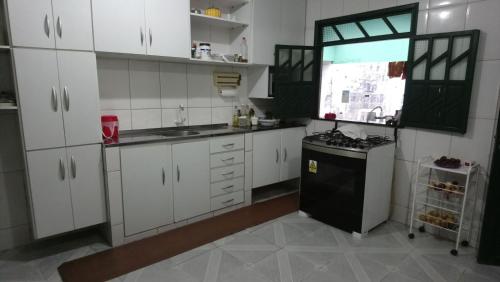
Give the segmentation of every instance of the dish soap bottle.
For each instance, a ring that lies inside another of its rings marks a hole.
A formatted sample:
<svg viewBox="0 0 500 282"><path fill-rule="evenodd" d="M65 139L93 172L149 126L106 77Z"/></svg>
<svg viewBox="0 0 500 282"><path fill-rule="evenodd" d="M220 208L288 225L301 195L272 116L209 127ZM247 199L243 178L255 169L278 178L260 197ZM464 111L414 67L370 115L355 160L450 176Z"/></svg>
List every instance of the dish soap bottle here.
<svg viewBox="0 0 500 282"><path fill-rule="evenodd" d="M238 127L239 125L239 111L236 105L234 108L234 109L232 121L232 126L234 127Z"/></svg>

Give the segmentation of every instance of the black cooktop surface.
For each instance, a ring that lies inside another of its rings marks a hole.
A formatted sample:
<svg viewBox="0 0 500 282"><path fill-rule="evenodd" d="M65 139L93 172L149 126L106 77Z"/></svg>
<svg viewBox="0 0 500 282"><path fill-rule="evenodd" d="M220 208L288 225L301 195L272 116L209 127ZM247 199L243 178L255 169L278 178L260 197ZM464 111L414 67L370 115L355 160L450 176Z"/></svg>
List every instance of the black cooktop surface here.
<svg viewBox="0 0 500 282"><path fill-rule="evenodd" d="M333 131L317 132L313 133L313 135L305 137L302 141L311 144L318 145L328 147L337 148L356 151L365 151L365 152L374 147L394 142L390 138L386 136L374 135L370 135L365 139L356 138L356 139L346 136L341 132L337 130L331 130Z"/></svg>

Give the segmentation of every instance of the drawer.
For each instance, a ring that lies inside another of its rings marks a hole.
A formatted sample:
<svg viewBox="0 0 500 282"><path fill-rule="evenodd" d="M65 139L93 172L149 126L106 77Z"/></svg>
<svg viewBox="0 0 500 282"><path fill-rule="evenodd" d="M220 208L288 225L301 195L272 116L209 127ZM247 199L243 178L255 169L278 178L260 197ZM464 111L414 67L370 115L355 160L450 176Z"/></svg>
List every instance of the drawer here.
<svg viewBox="0 0 500 282"><path fill-rule="evenodd" d="M244 163L244 153L243 149L238 151L230 152L214 154L211 155L211 162L210 164L211 168L215 168L220 167L233 165L237 164Z"/></svg>
<svg viewBox="0 0 500 282"><path fill-rule="evenodd" d="M226 167L211 169L211 181L212 183L222 181L229 180L244 176L244 164L241 164L237 165Z"/></svg>
<svg viewBox="0 0 500 282"><path fill-rule="evenodd" d="M213 197L238 191L243 190L244 184L244 180L243 176L238 178L234 179L211 184L211 196Z"/></svg>
<svg viewBox="0 0 500 282"><path fill-rule="evenodd" d="M224 195L222 195L211 199L211 209L212 211L220 209L234 205L241 203L244 201L244 191L239 191Z"/></svg>
<svg viewBox="0 0 500 282"><path fill-rule="evenodd" d="M225 152L229 151L233 151L237 150L244 149L244 137L243 133L238 135L233 135L214 138L211 139L210 144L210 152L213 153Z"/></svg>

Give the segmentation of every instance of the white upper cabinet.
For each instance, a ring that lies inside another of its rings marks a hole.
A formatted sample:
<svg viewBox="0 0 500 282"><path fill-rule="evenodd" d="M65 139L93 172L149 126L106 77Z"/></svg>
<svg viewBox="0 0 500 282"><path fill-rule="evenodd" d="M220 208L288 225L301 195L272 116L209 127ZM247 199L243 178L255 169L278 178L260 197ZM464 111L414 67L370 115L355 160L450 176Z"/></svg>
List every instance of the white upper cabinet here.
<svg viewBox="0 0 500 282"><path fill-rule="evenodd" d="M62 115L62 106L59 88L57 61L56 52L52 50L43 50L14 48L13 51L19 98L19 102L25 146L27 150L56 147L61 147L65 145L64 129Z"/></svg>
<svg viewBox="0 0 500 282"><path fill-rule="evenodd" d="M92 2L94 37L95 50L99 52L127 53L130 54L146 54L146 34L144 10L144 0L93 0ZM169 11L163 11L166 13Z"/></svg>
<svg viewBox="0 0 500 282"><path fill-rule="evenodd" d="M272 184L280 181L280 169L281 135L281 130L269 130L271 131L257 132L253 134L253 186L258 187Z"/></svg>
<svg viewBox="0 0 500 282"><path fill-rule="evenodd" d="M97 143L101 141L101 133L99 115L99 96L96 61L95 54L87 52L57 51L58 59L60 84L66 142L67 146L79 145Z"/></svg>
<svg viewBox="0 0 500 282"><path fill-rule="evenodd" d="M145 0L145 5L147 49L147 54L151 55L184 58L190 58L190 18L189 14L190 4L189 0Z"/></svg>
<svg viewBox="0 0 500 282"><path fill-rule="evenodd" d="M54 37L55 35L51 1L52 0L39 0L35 1L31 0L8 0L7 2L11 33L13 46L23 46L47 48L55 48L55 43Z"/></svg>
<svg viewBox="0 0 500 282"><path fill-rule="evenodd" d="M90 0L52 0L53 12L53 18L56 42L56 48L60 49L83 50L93 50L92 17Z"/></svg>
<svg viewBox="0 0 500 282"><path fill-rule="evenodd" d="M172 223L173 219L172 168L172 158L171 145L156 143L158 144L150 144L125 147L121 149L121 163L123 196L125 231L125 235L131 235L148 230Z"/></svg>
<svg viewBox="0 0 500 282"><path fill-rule="evenodd" d="M106 220L106 209L104 189L104 184L102 152L100 143L86 146L68 147L67 150L68 177L70 183L71 193L71 201L73 209L73 214L75 229L81 228L105 222Z"/></svg>
<svg viewBox="0 0 500 282"><path fill-rule="evenodd" d="M209 140L199 141L177 144L172 145L173 171L174 218L176 222L199 215L210 212L211 208L210 195L210 177Z"/></svg>
<svg viewBox="0 0 500 282"><path fill-rule="evenodd" d="M303 127L296 128L282 129L281 141L282 159L280 170L280 181L283 181L291 179L300 177L301 171L301 162L302 140L305 136L305 131Z"/></svg>

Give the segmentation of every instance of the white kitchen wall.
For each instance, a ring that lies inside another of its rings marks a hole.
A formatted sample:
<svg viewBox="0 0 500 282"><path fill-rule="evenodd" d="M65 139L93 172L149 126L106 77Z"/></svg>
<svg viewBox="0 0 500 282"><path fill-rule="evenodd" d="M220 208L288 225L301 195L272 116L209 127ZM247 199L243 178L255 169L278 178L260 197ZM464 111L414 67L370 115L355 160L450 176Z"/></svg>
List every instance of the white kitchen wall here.
<svg viewBox="0 0 500 282"><path fill-rule="evenodd" d="M102 114L118 114L121 130L169 127L174 127L178 119L179 105L183 106L182 116L185 120L184 125L195 125L225 123L231 123L234 106L249 105L255 109L257 113L261 114L260 107L256 107L248 98L247 87L247 68L238 68L203 65L128 60L120 59L98 58L98 73ZM239 72L242 76L241 85L238 90L238 95L234 97L222 97L216 93L212 75L214 71L229 72Z"/></svg>
<svg viewBox="0 0 500 282"><path fill-rule="evenodd" d="M18 124L17 112L10 113L0 113L0 213L0 251L28 243L30 240L30 229L28 220L28 216L25 187L24 182L24 168L21 145L20 132Z"/></svg>
<svg viewBox="0 0 500 282"><path fill-rule="evenodd" d="M451 1L431 0L308 0L307 5L306 44L312 44L314 35L314 20L328 18L416 2L419 2L418 28L417 33L419 34L477 29L481 30L480 43L471 103L468 129L465 135L434 131L430 130L407 128L399 130L393 185L391 217L395 220L404 223L408 223L410 208L410 195L415 174L417 159L427 155L439 156L448 155L464 159L477 161L481 166L481 177L474 221L472 244L477 243L484 201L484 192L489 174L491 150L494 134L494 130L498 117L498 103L500 79L500 53L498 47L500 43L500 0L455 0ZM333 123L325 121L313 121L309 126L309 131L319 131L332 128ZM392 136L393 130L374 126L366 126L369 132L380 132Z"/></svg>

